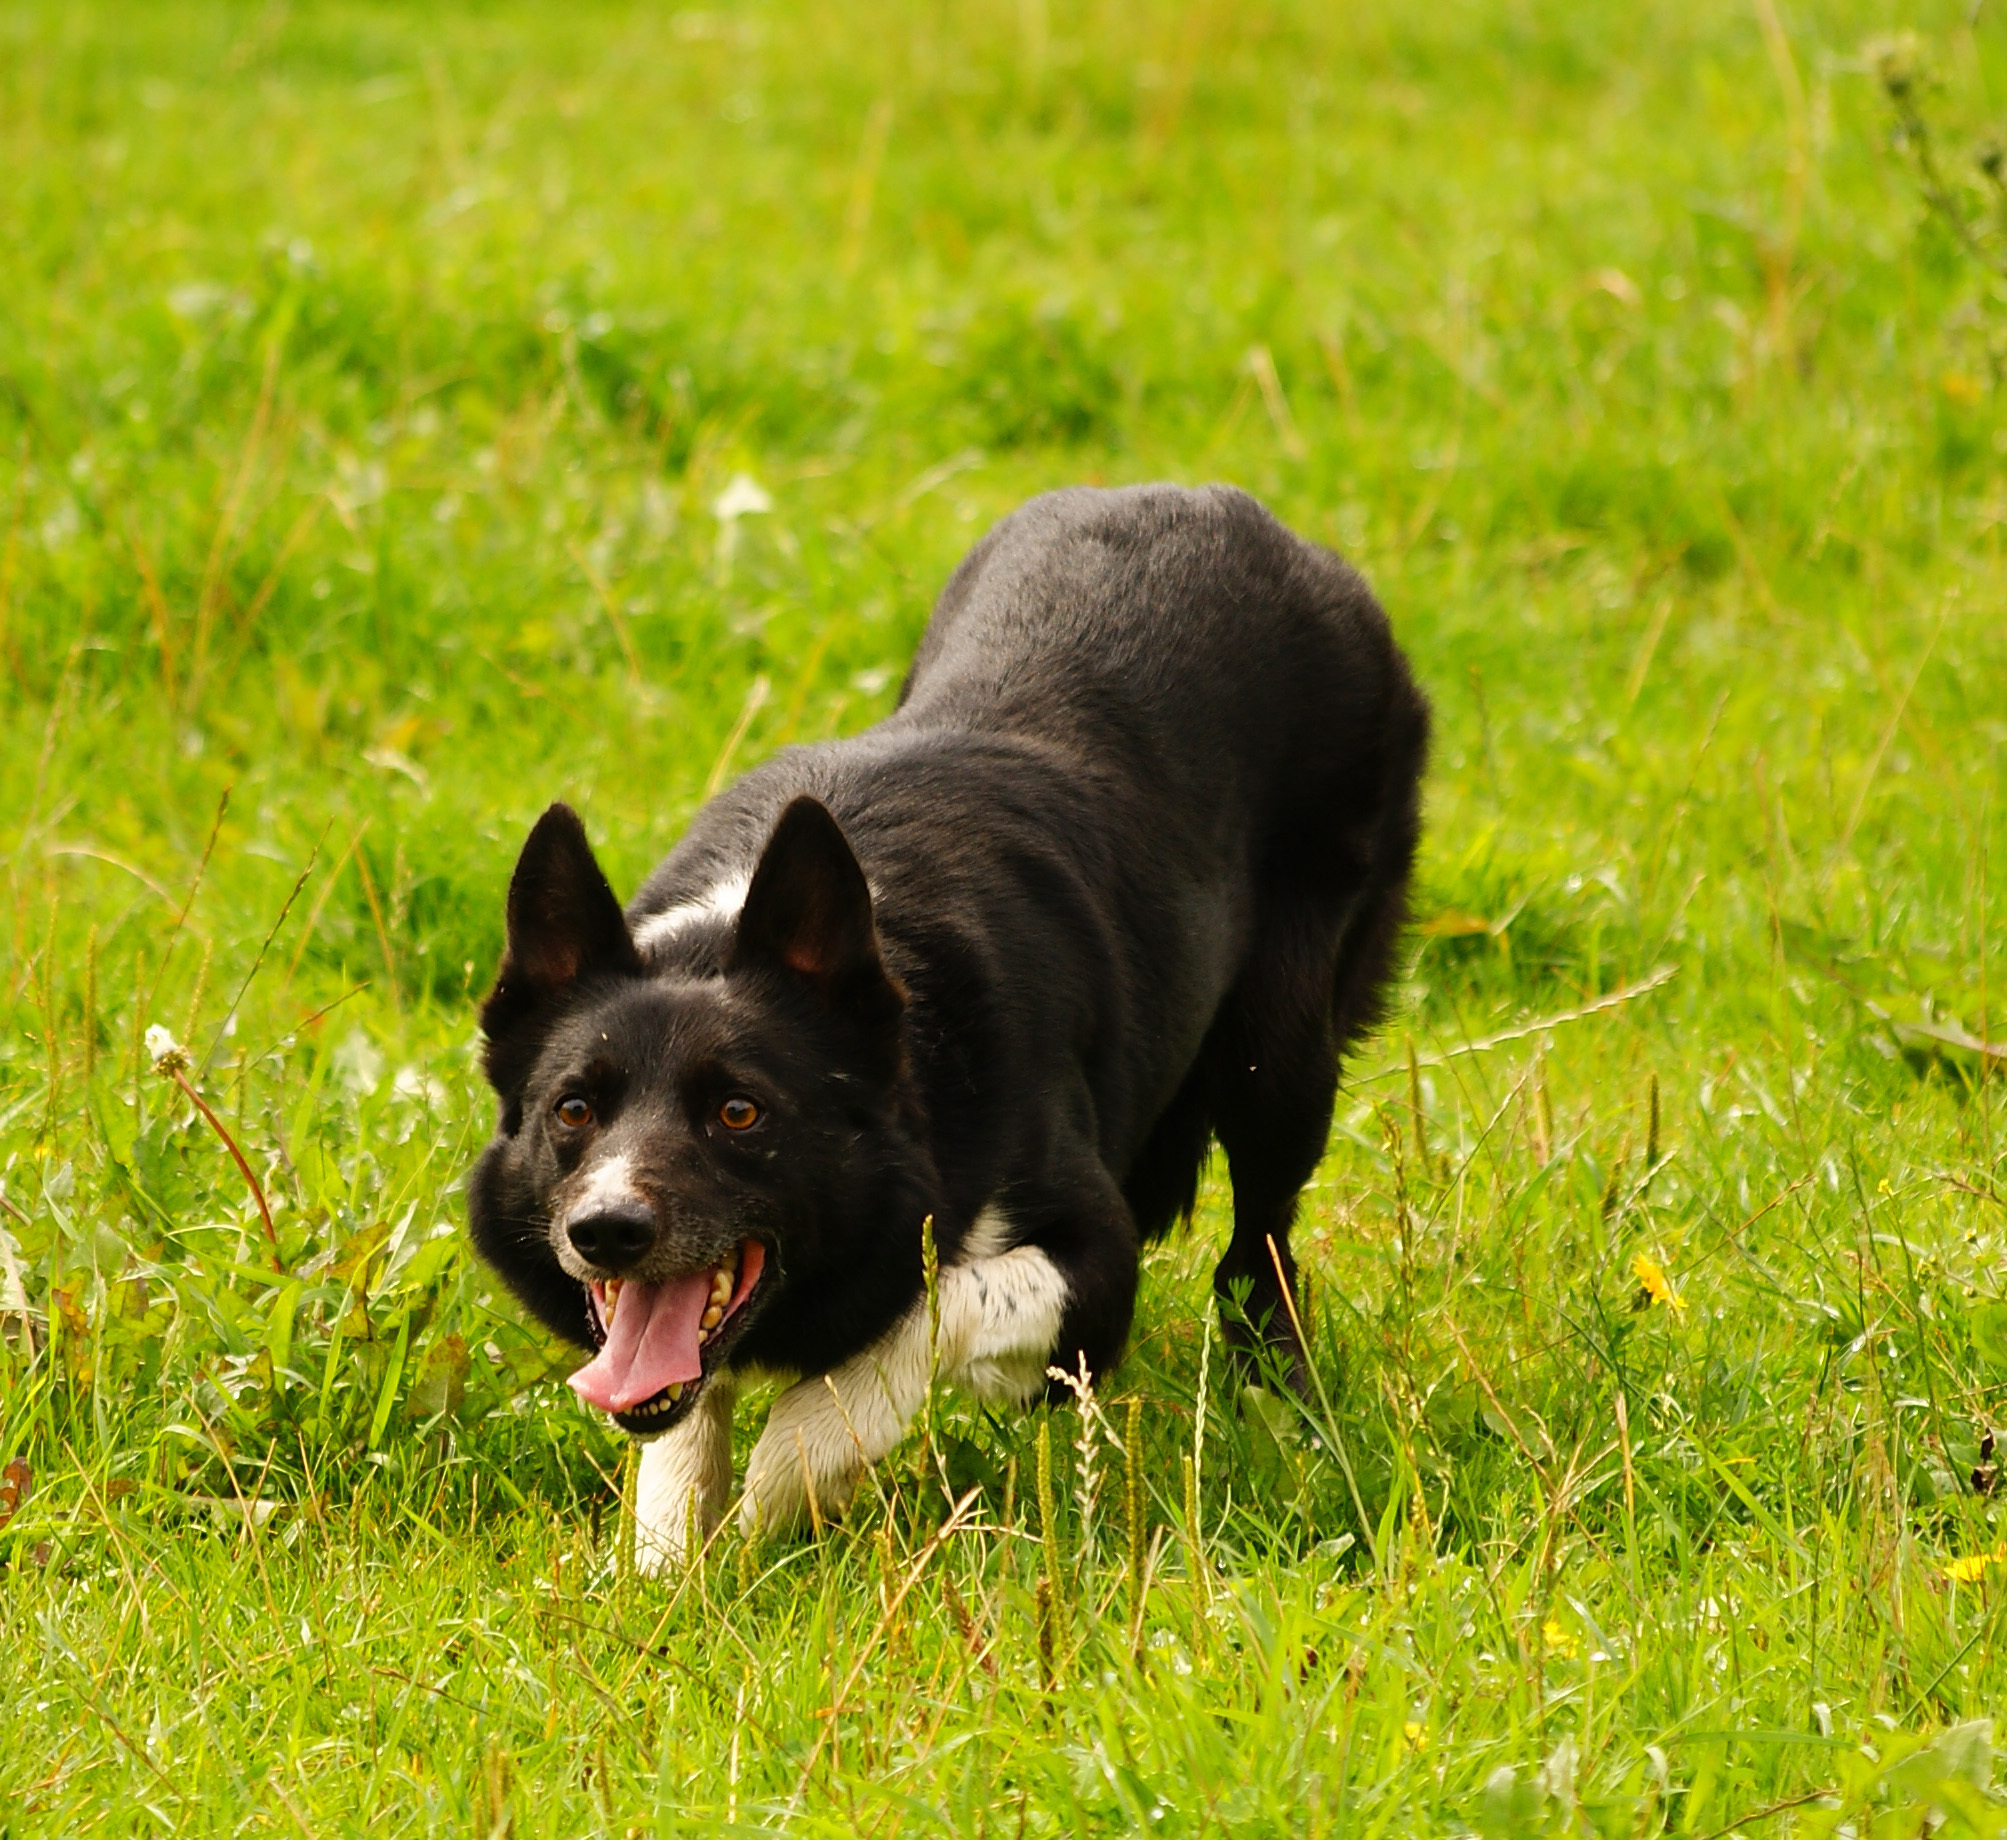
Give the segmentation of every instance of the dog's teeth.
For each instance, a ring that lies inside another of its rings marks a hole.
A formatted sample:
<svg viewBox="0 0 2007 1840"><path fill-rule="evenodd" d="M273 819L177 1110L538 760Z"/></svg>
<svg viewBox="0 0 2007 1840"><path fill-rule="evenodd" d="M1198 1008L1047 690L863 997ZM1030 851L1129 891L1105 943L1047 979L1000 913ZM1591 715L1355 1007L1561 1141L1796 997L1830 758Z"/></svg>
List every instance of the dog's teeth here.
<svg viewBox="0 0 2007 1840"><path fill-rule="evenodd" d="M680 1399L684 1390L683 1384L679 1383L668 1388L664 1395L650 1402L631 1409L629 1416L647 1419L666 1414Z"/></svg>
<svg viewBox="0 0 2007 1840"><path fill-rule="evenodd" d="M714 1302L704 1311L700 1321L703 1330L708 1331L716 1327L722 1317L723 1311L721 1306Z"/></svg>
<svg viewBox="0 0 2007 1840"><path fill-rule="evenodd" d="M668 1387L662 1395L647 1403L628 1409L624 1415L630 1418L651 1419L666 1414L681 1400L686 1389L684 1383L675 1383Z"/></svg>
<svg viewBox="0 0 2007 1840"><path fill-rule="evenodd" d="M604 1296L604 1312L606 1325L610 1327L613 1321L624 1282L616 1279L607 1281L603 1288Z"/></svg>

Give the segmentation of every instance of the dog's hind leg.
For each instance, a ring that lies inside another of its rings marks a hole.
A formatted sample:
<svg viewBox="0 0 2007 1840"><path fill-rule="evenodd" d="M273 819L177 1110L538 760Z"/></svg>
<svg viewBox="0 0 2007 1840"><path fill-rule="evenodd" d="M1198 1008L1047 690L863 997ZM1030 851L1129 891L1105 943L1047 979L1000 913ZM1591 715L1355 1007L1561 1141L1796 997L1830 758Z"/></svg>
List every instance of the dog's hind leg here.
<svg viewBox="0 0 2007 1840"><path fill-rule="evenodd" d="M1141 1239L1153 1241L1194 1210L1199 1181L1212 1141L1212 1123L1207 1111L1208 1070L1202 1062L1193 1068L1175 1097L1156 1121L1123 1182L1123 1193Z"/></svg>
<svg viewBox="0 0 2007 1840"><path fill-rule="evenodd" d="M1223 1005L1201 1055L1211 1074L1209 1102L1217 1137L1227 1154L1234 1191L1234 1231L1213 1279L1228 1339L1257 1365L1263 1348L1282 1361L1286 1377L1301 1390L1308 1378L1296 1304L1295 1263L1288 1240L1300 1192L1321 1159L1328 1137L1342 1053L1379 1018L1406 910L1407 867L1414 843L1411 803L1392 811L1385 862L1346 910L1323 897L1275 901L1258 928L1246 971Z"/></svg>
<svg viewBox="0 0 2007 1840"><path fill-rule="evenodd" d="M728 1373L712 1374L688 1415L667 1433L641 1446L635 1497L635 1568L645 1575L656 1575L687 1557L692 1536L701 1544L717 1526L731 1490L731 1424L736 1388Z"/></svg>
<svg viewBox="0 0 2007 1840"><path fill-rule="evenodd" d="M1332 1011L1335 949L1329 922L1303 908L1263 926L1243 977L1223 1006L1204 1051L1211 1075L1211 1108L1216 1133L1229 1161L1234 1201L1233 1235L1213 1277L1227 1340L1250 1366L1258 1367L1264 1350L1282 1366L1283 1377L1300 1389L1308 1381L1295 1306L1295 1262L1288 1242L1300 1191L1315 1169L1327 1142L1340 1065Z"/></svg>

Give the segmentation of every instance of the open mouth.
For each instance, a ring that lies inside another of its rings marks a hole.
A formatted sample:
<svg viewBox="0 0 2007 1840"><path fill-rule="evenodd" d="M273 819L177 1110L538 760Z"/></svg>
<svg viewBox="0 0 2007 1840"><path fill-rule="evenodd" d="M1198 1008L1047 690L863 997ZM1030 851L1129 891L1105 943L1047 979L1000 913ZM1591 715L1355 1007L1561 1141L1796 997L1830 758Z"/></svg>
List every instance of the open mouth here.
<svg viewBox="0 0 2007 1840"><path fill-rule="evenodd" d="M587 1285L591 1317L602 1342L596 1358L570 1377L573 1388L588 1403L610 1414L625 1431L645 1435L665 1430L693 1404L708 1372L736 1336L740 1312L766 1272L766 1249L759 1240L747 1237L714 1267L664 1281L596 1280Z"/></svg>

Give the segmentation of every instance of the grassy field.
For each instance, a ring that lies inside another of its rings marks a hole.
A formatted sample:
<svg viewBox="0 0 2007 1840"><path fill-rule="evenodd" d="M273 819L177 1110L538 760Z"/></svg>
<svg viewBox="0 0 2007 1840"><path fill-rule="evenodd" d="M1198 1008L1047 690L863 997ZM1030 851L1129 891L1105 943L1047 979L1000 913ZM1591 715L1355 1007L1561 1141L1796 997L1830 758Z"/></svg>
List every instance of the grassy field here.
<svg viewBox="0 0 2007 1840"><path fill-rule="evenodd" d="M1978 1043L2007 1041L2007 289L1922 206L1861 45L1888 20L1867 3L974 0L732 7L0 4L0 1465L0 1834L637 1836L772 1827L821 1834L1891 1834L2007 1832L1987 1719L2007 1692L2007 1552L1991 1427L2007 1418L2007 1083ZM1426 858L1404 1001L1354 1069L1301 1231L1319 1386L1304 1411L1231 1380L1203 1326L1223 1190L1149 1263L1134 1350L1090 1411L994 1422L945 1397L845 1528L780 1548L723 1538L683 1577L636 1581L618 1561L624 1452L462 1248L460 1180L489 1123L472 1043L515 847L551 797L579 802L624 894L735 768L882 714L943 577L990 520L1049 484L1232 478L1368 571L1438 708ZM1920 0L1940 119L1996 122L2007 79L2007 8ZM189 1045L186 1089L152 1070L149 1027Z"/></svg>

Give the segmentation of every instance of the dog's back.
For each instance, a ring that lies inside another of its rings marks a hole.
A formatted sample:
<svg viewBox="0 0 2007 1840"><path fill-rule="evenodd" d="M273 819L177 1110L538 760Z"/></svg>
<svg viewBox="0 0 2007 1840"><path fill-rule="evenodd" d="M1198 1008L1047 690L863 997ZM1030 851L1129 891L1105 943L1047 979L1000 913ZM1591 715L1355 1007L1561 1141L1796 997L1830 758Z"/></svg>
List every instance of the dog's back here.
<svg viewBox="0 0 2007 1840"><path fill-rule="evenodd" d="M901 715L1030 732L1049 739L1069 726L1092 749L1129 746L1168 778L1162 792L1191 782L1223 824L1241 816L1259 828L1278 814L1272 802L1293 788L1309 808L1318 798L1307 780L1335 781L1342 801L1375 750L1413 757L1425 739L1425 711L1394 645L1384 615L1360 577L1337 556L1292 534L1249 494L1221 485L1191 490L1155 484L1116 490L1077 488L1041 495L1001 522L970 552L943 590L902 692Z"/></svg>

